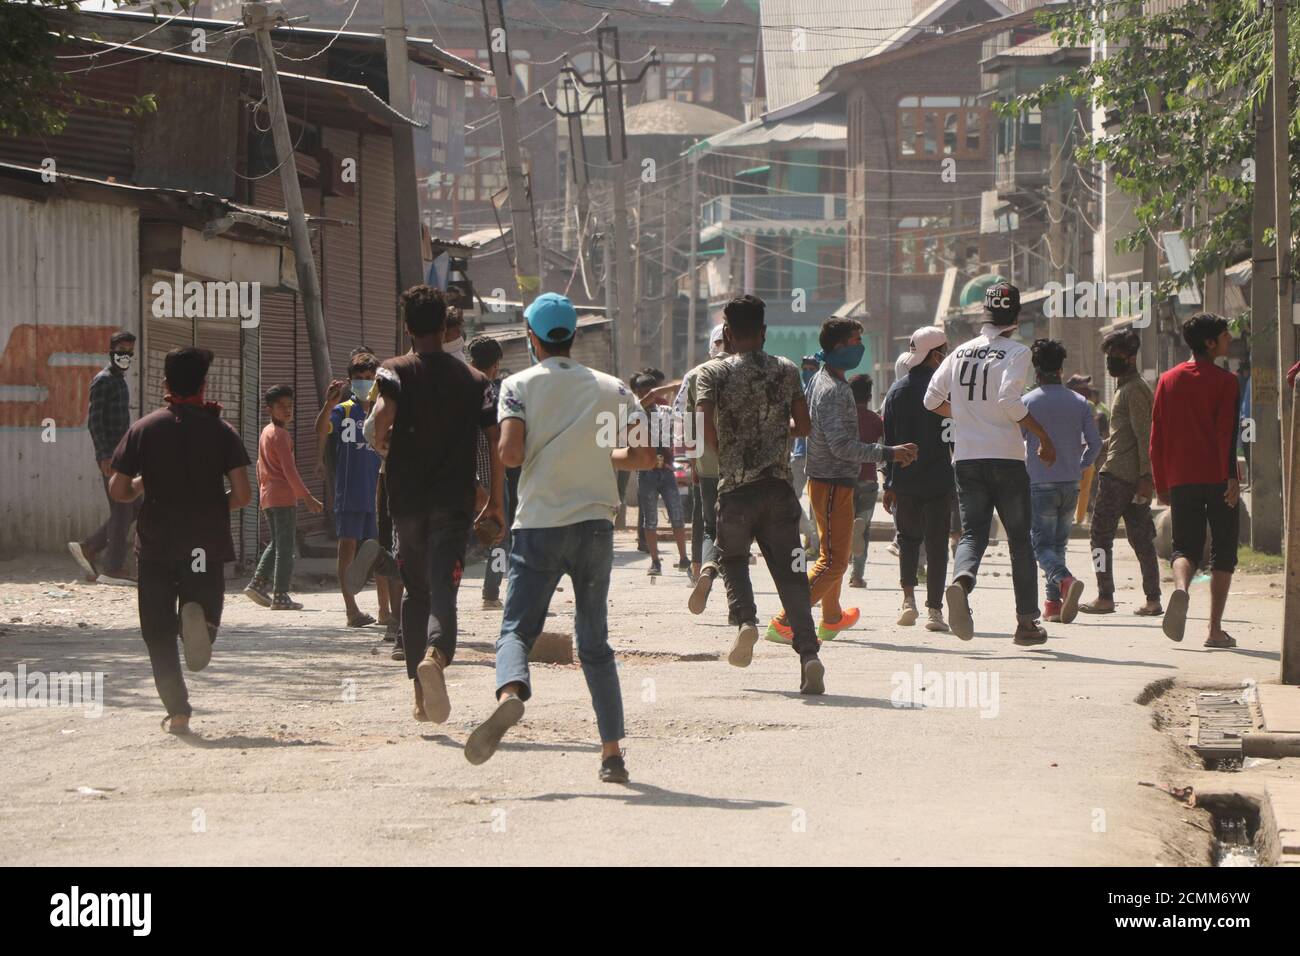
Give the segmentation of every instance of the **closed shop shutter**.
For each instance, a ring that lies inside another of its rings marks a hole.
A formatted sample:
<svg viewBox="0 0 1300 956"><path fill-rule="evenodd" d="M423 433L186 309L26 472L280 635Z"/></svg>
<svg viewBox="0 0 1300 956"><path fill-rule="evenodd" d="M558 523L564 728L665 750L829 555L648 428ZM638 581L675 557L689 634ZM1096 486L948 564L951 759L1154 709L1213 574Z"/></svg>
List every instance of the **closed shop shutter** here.
<svg viewBox="0 0 1300 956"><path fill-rule="evenodd" d="M323 196L323 215L327 219L345 221L351 225L332 224L321 228L320 234L324 262L323 285L324 307L328 324L332 366L340 377L345 373L350 350L365 345L380 351L378 355L387 356L392 343L384 341L372 341L364 335L361 290L361 240L359 199L355 191L352 196ZM337 165L348 158L359 159L359 138L357 133L328 128L323 133L324 146Z"/></svg>
<svg viewBox="0 0 1300 956"><path fill-rule="evenodd" d="M389 136L368 134L363 137L358 182L361 199L361 236L363 335L366 342L379 351L381 358L397 354L397 307L398 292L394 181L392 171L392 142Z"/></svg>
<svg viewBox="0 0 1300 956"><path fill-rule="evenodd" d="M239 321L228 320L194 320L195 345L213 351L213 359L208 372L205 394L207 400L222 403L222 418L238 432L241 426L242 383L241 368L241 343ZM231 532L236 551L236 560L242 562L245 558L240 549L242 514L234 511L230 516ZM250 474L250 482L256 478Z"/></svg>
<svg viewBox="0 0 1300 956"><path fill-rule="evenodd" d="M253 493L250 504L239 511L239 532L236 538L236 548L242 571L250 572L258 557L258 539L259 513L256 462L261 420L261 396L259 366L260 326L241 329L241 394L239 430L246 453L252 465L247 472Z"/></svg>
<svg viewBox="0 0 1300 956"><path fill-rule="evenodd" d="M260 396L273 385L282 384L296 387L295 321L296 317L296 295L287 291L262 296L260 301L259 348L259 403L256 416L257 433L270 421L260 402ZM261 521L258 532L260 544L265 544L269 539L267 526ZM296 430L295 424L290 430Z"/></svg>

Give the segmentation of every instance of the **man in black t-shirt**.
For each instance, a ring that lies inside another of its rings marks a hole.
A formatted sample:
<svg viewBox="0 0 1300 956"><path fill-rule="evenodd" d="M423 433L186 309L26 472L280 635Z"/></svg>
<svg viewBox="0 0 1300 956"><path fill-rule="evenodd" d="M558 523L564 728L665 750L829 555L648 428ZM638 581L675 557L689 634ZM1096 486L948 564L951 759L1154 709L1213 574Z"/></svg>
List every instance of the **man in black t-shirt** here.
<svg viewBox="0 0 1300 956"><path fill-rule="evenodd" d="M503 475L498 449L498 430L489 382L480 372L443 350L447 306L440 290L421 285L405 291L400 301L414 351L383 362L375 378L379 396L370 416L374 419L374 449L386 457L385 471L390 510L398 540L398 558L405 590L400 615L408 675L415 683L415 720L443 723L451 713L444 673L455 655L457 629L456 600L471 526L482 530L484 544L502 539L504 530ZM476 450L480 430L487 436L491 461L489 498L481 513L475 516Z"/></svg>
<svg viewBox="0 0 1300 956"><path fill-rule="evenodd" d="M114 501L129 502L144 496L138 520L138 603L141 631L149 652L157 690L167 710L163 728L178 734L188 733L191 712L176 641L179 633L189 670L202 670L210 658L224 604L224 562L235 560L229 514L252 500L246 468L250 463L239 434L220 417L221 405L203 401L206 375L213 356L209 350L187 347L168 352L164 365L165 406L132 424L112 455L109 495Z"/></svg>

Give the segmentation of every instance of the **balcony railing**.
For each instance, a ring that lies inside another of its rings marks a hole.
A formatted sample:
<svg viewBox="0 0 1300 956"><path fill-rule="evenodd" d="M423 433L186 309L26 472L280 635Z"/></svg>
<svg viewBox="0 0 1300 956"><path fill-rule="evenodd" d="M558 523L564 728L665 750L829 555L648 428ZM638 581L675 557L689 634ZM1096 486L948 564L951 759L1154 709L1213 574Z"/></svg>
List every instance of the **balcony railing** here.
<svg viewBox="0 0 1300 956"><path fill-rule="evenodd" d="M1008 152L998 153L995 158L995 185L1000 197L1007 198L1008 194L1045 185L1049 178L1047 150L1023 147L1023 146Z"/></svg>
<svg viewBox="0 0 1300 956"><path fill-rule="evenodd" d="M846 200L843 194L798 194L786 195L731 194L714 197L705 204L702 211L702 225L723 227L728 225L842 221L846 219Z"/></svg>

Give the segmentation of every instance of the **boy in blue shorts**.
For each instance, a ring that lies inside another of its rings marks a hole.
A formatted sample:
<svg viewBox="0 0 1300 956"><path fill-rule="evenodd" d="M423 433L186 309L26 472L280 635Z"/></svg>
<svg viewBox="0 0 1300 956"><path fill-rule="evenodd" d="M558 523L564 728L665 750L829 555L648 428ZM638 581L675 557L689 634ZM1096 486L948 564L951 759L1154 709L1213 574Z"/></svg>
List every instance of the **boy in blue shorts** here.
<svg viewBox="0 0 1300 956"><path fill-rule="evenodd" d="M369 397L379 362L372 353L353 354L349 364L349 381L335 380L327 390L326 401L316 421L318 441L335 443L334 505L337 540L337 573L346 608L348 626L360 628L375 623L375 619L360 610L353 595L344 585L346 573L355 558L359 543L378 538L376 495L381 459L365 440L362 428L370 408ZM381 577L376 580L380 618L385 621L391 617L388 601L387 581ZM351 398L340 401L350 386Z"/></svg>

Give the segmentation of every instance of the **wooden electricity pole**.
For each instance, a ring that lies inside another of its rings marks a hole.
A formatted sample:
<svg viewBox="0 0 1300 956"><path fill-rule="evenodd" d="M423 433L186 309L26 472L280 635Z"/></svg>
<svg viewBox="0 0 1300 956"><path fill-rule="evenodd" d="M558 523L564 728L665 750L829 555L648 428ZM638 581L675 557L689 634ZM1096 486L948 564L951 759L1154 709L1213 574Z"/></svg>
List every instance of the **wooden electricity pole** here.
<svg viewBox="0 0 1300 956"><path fill-rule="evenodd" d="M523 157L513 85L513 77L502 0L482 0L488 53L495 81L496 103L506 169L515 259L516 282L525 306L541 292L541 276L540 257L536 241L531 192L523 165Z"/></svg>
<svg viewBox="0 0 1300 956"><path fill-rule="evenodd" d="M689 297L687 319L687 333L685 366L688 371L696 366L696 313L699 294L697 266L699 226L698 189L698 158L692 149L687 151L690 167L690 236L689 273Z"/></svg>
<svg viewBox="0 0 1300 956"><path fill-rule="evenodd" d="M1279 366L1276 302L1271 285L1275 274L1276 258L1265 242L1265 233L1273 227L1274 206L1269 184L1274 182L1272 121L1273 87L1270 83L1264 102L1255 112L1255 176L1251 225L1252 270L1251 316L1250 320L1251 408L1256 430L1251 459L1251 500L1250 543L1254 550L1280 555L1283 549L1282 521L1275 519L1283 514L1283 493L1281 391L1285 369Z"/></svg>
<svg viewBox="0 0 1300 956"><path fill-rule="evenodd" d="M290 135L270 34L272 27L286 21L280 3L253 2L243 4L241 12L243 25L255 39L262 75L263 87L269 109L274 143L294 251L299 294L304 310L317 402L323 404L332 374L320 289L294 157L294 147Z"/></svg>
<svg viewBox="0 0 1300 956"><path fill-rule="evenodd" d="M405 124L393 127L392 136L397 256L397 267L400 291L424 283L421 227L414 152L414 130ZM389 106L405 117L412 116L412 101L409 76L408 41L403 0L384 0L384 26ZM405 332L402 321L398 321L396 325L395 355L404 352Z"/></svg>
<svg viewBox="0 0 1300 956"><path fill-rule="evenodd" d="M623 85L617 27L603 26L597 30L598 64L604 109L605 131L610 160L613 194L613 235L616 257L614 270L610 274L615 280L617 314L613 319L620 327L618 364L621 376L630 373L638 359L636 352L639 346L633 325L635 311L625 172L626 148L623 103Z"/></svg>
<svg viewBox="0 0 1300 956"><path fill-rule="evenodd" d="M661 279L660 326L661 350L660 367L669 378L673 378L673 356L675 285L674 271L672 267L671 225L673 220L671 212L674 207L670 195L670 190L666 185L663 189L663 210L661 248Z"/></svg>

